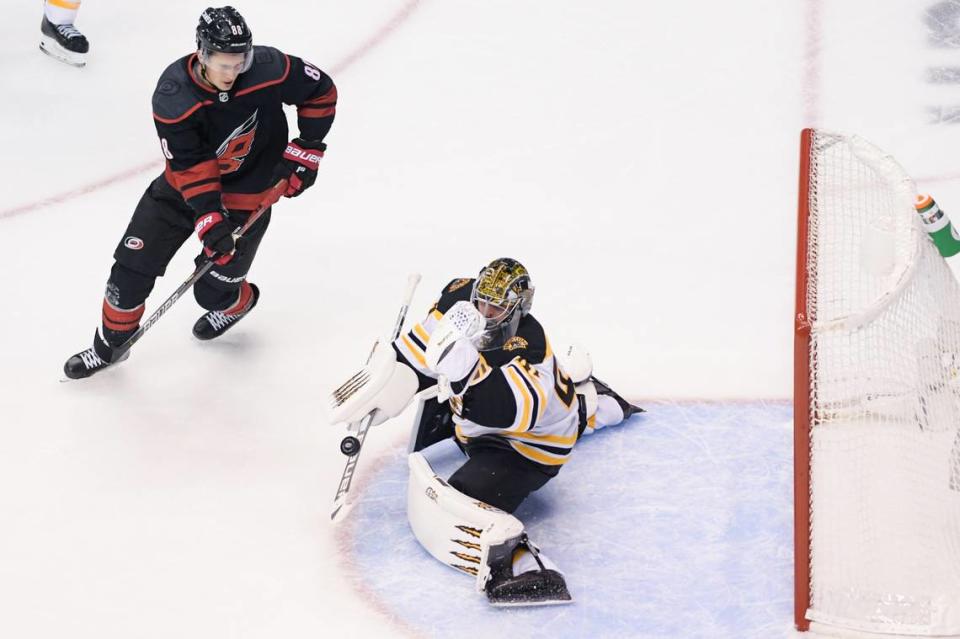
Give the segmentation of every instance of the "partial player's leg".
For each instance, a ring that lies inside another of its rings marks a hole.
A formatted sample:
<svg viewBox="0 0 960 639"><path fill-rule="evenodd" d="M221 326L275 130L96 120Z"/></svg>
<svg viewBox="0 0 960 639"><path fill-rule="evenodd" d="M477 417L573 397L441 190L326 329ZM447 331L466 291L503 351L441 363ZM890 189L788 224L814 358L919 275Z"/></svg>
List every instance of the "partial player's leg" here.
<svg viewBox="0 0 960 639"><path fill-rule="evenodd" d="M164 274L166 266L183 243L192 233L191 212L161 176L148 187L137 206L129 224L114 253L115 261L108 280L102 306L102 323L95 333L93 346L71 357L64 366L65 374L71 378L87 377L106 367L115 349L123 344L138 328L145 309L145 301L152 290L157 277Z"/></svg>
<svg viewBox="0 0 960 639"><path fill-rule="evenodd" d="M83 67L86 63L86 58L89 48L88 40L75 26L76 18L80 5L80 0L46 0L44 8L44 15L41 25L41 37L40 46L41 50L59 60L75 66Z"/></svg>
<svg viewBox="0 0 960 639"><path fill-rule="evenodd" d="M512 515L460 491L437 477L421 453L413 453L409 456L410 476L408 490L408 518L414 534L423 547L442 563L475 577L477 590L485 593L491 604L501 606L560 604L571 602L571 598L563 576L527 537L522 522Z"/></svg>
<svg viewBox="0 0 960 639"><path fill-rule="evenodd" d="M586 411L587 422L582 434L587 435L606 426L617 425L637 413L645 412L642 408L632 405L593 375L592 359L589 353L581 346L574 344L557 353L558 359L563 369L575 384L577 394L582 397Z"/></svg>
<svg viewBox="0 0 960 639"><path fill-rule="evenodd" d="M408 452L417 452L439 442L454 436L453 416L448 402L439 402L434 393L434 396L420 398L418 408L411 431Z"/></svg>
<svg viewBox="0 0 960 639"><path fill-rule="evenodd" d="M194 286L194 295L198 303L209 311L198 319L193 328L194 336L202 340L213 339L223 334L249 313L257 304L260 293L257 286L248 282L246 277L256 255L260 243L269 224L271 212L269 208L257 222L252 225L239 242L234 257L224 266L216 265L201 278ZM246 219L242 216L237 216L238 223ZM198 256L197 261L201 260L203 256Z"/></svg>
<svg viewBox="0 0 960 639"><path fill-rule="evenodd" d="M488 598L494 605L530 605L536 603L558 603L554 599L568 600L569 596L563 576L552 562L524 535L519 538L491 547L486 559L491 571L484 588ZM492 447L472 447L469 452L469 458L448 480L449 485L464 495L512 514L530 494L545 485L553 476L511 449ZM545 594L549 601L541 599Z"/></svg>
<svg viewBox="0 0 960 639"><path fill-rule="evenodd" d="M510 449L492 447L486 448L471 448L466 462L452 474L448 481L450 485L462 493L510 513L514 512L528 495L545 485L552 477L519 454Z"/></svg>

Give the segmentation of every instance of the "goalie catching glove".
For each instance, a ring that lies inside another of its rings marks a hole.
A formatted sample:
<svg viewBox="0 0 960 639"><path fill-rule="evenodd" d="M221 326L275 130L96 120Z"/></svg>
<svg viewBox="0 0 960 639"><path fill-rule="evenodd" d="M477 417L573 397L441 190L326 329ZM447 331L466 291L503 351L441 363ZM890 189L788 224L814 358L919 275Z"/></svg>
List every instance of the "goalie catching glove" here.
<svg viewBox="0 0 960 639"><path fill-rule="evenodd" d="M333 405L330 419L331 423L355 424L375 410L371 426L376 426L401 413L416 393L418 388L417 376L410 367L396 360L396 354L390 342L378 341L369 360L363 369L333 392Z"/></svg>
<svg viewBox="0 0 960 639"><path fill-rule="evenodd" d="M426 364L438 377L438 399L441 403L452 396L459 397L465 392L471 377L479 362L479 354L475 341L483 334L485 320L476 308L468 301L459 301L445 314L432 333L425 352Z"/></svg>

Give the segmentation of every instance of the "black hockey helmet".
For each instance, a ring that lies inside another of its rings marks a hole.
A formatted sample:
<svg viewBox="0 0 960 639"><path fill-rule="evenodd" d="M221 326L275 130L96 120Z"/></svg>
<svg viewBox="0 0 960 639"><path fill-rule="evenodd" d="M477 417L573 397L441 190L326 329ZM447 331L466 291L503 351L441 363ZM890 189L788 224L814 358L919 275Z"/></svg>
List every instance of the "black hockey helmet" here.
<svg viewBox="0 0 960 639"><path fill-rule="evenodd" d="M532 307L534 289L529 272L520 262L511 258L497 258L481 269L471 292L471 301L484 316L486 323L485 329L478 346L479 350L491 350L502 346L515 335L521 318L529 313Z"/></svg>
<svg viewBox="0 0 960 639"><path fill-rule="evenodd" d="M218 8L212 7L204 10L201 14L196 31L197 47L201 54L201 62L205 62L204 58L215 52L245 54L244 71L248 70L252 62L253 43L252 34L244 19L236 9L230 6Z"/></svg>

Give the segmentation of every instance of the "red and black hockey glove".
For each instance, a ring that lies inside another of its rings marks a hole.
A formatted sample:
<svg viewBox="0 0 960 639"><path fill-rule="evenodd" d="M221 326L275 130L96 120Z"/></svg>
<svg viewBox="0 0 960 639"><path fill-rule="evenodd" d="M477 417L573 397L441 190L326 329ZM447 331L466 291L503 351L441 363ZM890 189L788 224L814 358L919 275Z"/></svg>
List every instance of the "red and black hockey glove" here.
<svg viewBox="0 0 960 639"><path fill-rule="evenodd" d="M233 234L239 225L232 220L225 209L204 214L198 217L195 222L195 230L204 247L204 251L207 256L220 255L214 262L221 266L228 263L233 257L233 252L236 247L236 243Z"/></svg>
<svg viewBox="0 0 960 639"><path fill-rule="evenodd" d="M301 138L296 138L289 142L280 162L274 172L274 182L284 179L288 182L287 188L283 195L287 197L295 197L314 184L316 178L320 160L323 156L326 146L323 142L305 140Z"/></svg>

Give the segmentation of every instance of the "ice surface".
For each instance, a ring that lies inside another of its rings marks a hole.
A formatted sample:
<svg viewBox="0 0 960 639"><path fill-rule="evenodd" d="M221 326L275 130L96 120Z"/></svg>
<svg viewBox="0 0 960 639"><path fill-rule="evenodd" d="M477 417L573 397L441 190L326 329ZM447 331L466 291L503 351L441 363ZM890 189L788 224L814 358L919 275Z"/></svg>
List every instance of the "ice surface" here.
<svg viewBox="0 0 960 639"><path fill-rule="evenodd" d="M593 353L599 375L630 398L772 399L790 396L797 140L800 127L811 124L857 132L889 151L952 213L958 198L958 85L950 81L956 51L930 35L955 28L941 4L907 1L666 3L492 0L237 1L257 40L300 55L333 73L341 95L338 113L316 188L279 205L251 276L264 292L255 312L220 341L198 344L188 331L200 311L189 297L176 304L117 369L81 383L58 384L64 358L90 344L113 249L141 193L161 166L149 98L161 69L190 50L201 3L179 0L149 4L101 0L83 4L78 24L92 43L85 69L64 66L38 51L40 3L6 2L0 30L0 271L4 365L0 370L0 637L78 638L438 636L461 621L603 636L691 637L777 637L790 632L789 439L781 403L651 403L651 414L585 442L563 474L523 508L538 538L567 572L578 604L567 609L491 612L465 581L430 561L413 545L400 512L402 427L388 424L372 434L358 472L360 494L383 508L357 511L358 538L337 537L326 519L343 461L337 446L343 432L325 424L325 394L358 368L374 338L390 329L408 271L424 273L411 313L423 313L444 283L502 254L522 258L538 285L535 311L554 343L579 340ZM182 250L157 285L148 312L192 270L192 249ZM379 536L409 551L391 558ZM400 561L401 571L382 570L377 562Z"/></svg>
<svg viewBox="0 0 960 639"><path fill-rule="evenodd" d="M366 480L363 498L337 533L344 549L342 560L360 584L386 608L428 637L455 637L463 627L495 637L514 633L529 637L733 637L762 639L786 635L792 614L792 519L791 410L787 402L715 403L656 403L647 406L649 412L585 438L560 474L526 501L515 514L526 524L531 537L563 570L576 603L570 606L502 610L489 607L484 596L474 592L474 580L433 560L411 535L405 514L407 462L399 451L386 454ZM464 459L449 440L424 451L437 473L446 478Z"/></svg>

